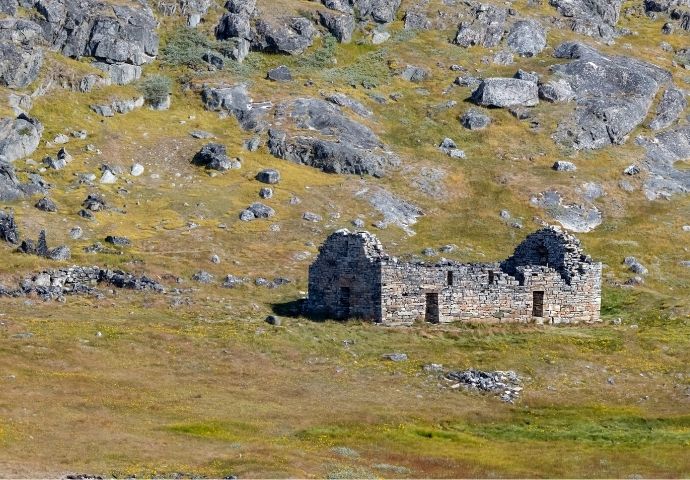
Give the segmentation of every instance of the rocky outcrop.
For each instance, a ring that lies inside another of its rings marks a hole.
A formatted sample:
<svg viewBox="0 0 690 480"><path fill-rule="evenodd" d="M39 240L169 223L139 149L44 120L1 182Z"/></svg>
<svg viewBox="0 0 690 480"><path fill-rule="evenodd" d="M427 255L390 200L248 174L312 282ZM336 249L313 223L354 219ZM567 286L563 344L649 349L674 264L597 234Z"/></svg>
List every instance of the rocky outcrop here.
<svg viewBox="0 0 690 480"><path fill-rule="evenodd" d="M91 110L97 114L106 117L113 117L116 113L125 114L143 106L144 104L144 97L137 97L139 98L129 99L115 100L109 104L90 105Z"/></svg>
<svg viewBox="0 0 690 480"><path fill-rule="evenodd" d="M280 129L276 128L269 130L269 151L276 157L315 167L329 173L369 174L377 176L383 175L386 169L398 163L398 159L384 150L383 144L372 130L346 116L339 107L326 101L310 98L300 98L279 105L276 109L275 123L281 125Z"/></svg>
<svg viewBox="0 0 690 480"><path fill-rule="evenodd" d="M650 174L644 184L644 193L649 200L666 199L675 194L690 193L690 168L678 169L679 162L689 163L690 155L690 126L685 126L660 133L655 137L641 142L647 152L643 165Z"/></svg>
<svg viewBox="0 0 690 480"><path fill-rule="evenodd" d="M547 214L557 221L565 228L574 232L588 232L599 226L602 222L602 215L596 206L576 203L570 204L564 202L560 193L554 190L549 190L531 198L531 205L543 208Z"/></svg>
<svg viewBox="0 0 690 480"><path fill-rule="evenodd" d="M514 52L524 57L532 57L543 51L546 46L546 32L540 23L534 20L521 20L514 23L511 27L506 38L506 42L509 48Z"/></svg>
<svg viewBox="0 0 690 480"><path fill-rule="evenodd" d="M605 39L612 39L615 35L615 26L619 19L622 0L550 0L549 3L565 18L564 25L577 33L594 37L599 37Z"/></svg>
<svg viewBox="0 0 690 480"><path fill-rule="evenodd" d="M669 82L671 77L670 73L658 67L630 57L604 56L592 48L579 43L567 42L557 47L554 54L558 58L573 59L569 63L554 65L552 69L558 77L565 79L573 89L577 106L573 114L559 124L553 138L564 145L569 145L576 149L597 149L613 144L621 144L625 142L629 133L644 120L656 94L661 86Z"/></svg>
<svg viewBox="0 0 690 480"><path fill-rule="evenodd" d="M349 14L356 13L358 21L365 21L372 20L378 23L388 23L394 21L402 0L322 0L322 2L327 8Z"/></svg>
<svg viewBox="0 0 690 480"><path fill-rule="evenodd" d="M252 24L252 20L256 12L256 4L255 0L229 0L225 6L228 12L224 14L216 28L215 33L217 39L227 41L231 43L233 47L229 51L232 58L241 63L250 51L250 44L254 36Z"/></svg>
<svg viewBox="0 0 690 480"><path fill-rule="evenodd" d="M16 119L5 118L0 120L0 162L12 162L16 160L27 156L34 152L38 146L43 132L43 126L39 121L24 114L20 114Z"/></svg>
<svg viewBox="0 0 690 480"><path fill-rule="evenodd" d="M38 75L43 62L43 52L39 45L42 31L37 24L29 20L9 18L0 20L0 86L5 86L11 88L25 88L36 79Z"/></svg>
<svg viewBox="0 0 690 480"><path fill-rule="evenodd" d="M649 127L653 130L660 130L668 127L672 125L674 121L678 119L687 106L687 101L685 97L685 93L681 90L676 88L670 88L665 90L661 99L658 105L654 119L650 122Z"/></svg>
<svg viewBox="0 0 690 480"><path fill-rule="evenodd" d="M151 61L158 53L159 39L157 33L157 23L151 9L144 4L132 4L128 5L112 4L97 0L38 0L33 5L37 13L37 22L42 28L44 37L52 49L58 50L70 58L92 57L102 64L140 66ZM140 72L140 70L129 67L129 72ZM127 75L119 75L119 79L128 78Z"/></svg>
<svg viewBox="0 0 690 480"><path fill-rule="evenodd" d="M6 162L0 161L0 201L5 202L10 202L18 200L24 197L39 193L44 193L46 190L45 185L39 175L32 174L28 183L22 183L16 175L13 166Z"/></svg>
<svg viewBox="0 0 690 480"><path fill-rule="evenodd" d="M330 34L334 37L341 43L350 43L355 27L355 19L353 14L347 13L328 11L319 11L319 20L321 25L328 30Z"/></svg>
<svg viewBox="0 0 690 480"><path fill-rule="evenodd" d="M255 103L249 95L246 84L239 84L234 86L206 87L202 92L202 99L207 109L230 114L234 116L244 130L251 131L259 131L266 128L268 124L265 119L268 112L272 107L271 102Z"/></svg>
<svg viewBox="0 0 690 480"><path fill-rule="evenodd" d="M690 3L686 0L644 0L644 5L645 11L648 16L656 19L658 14L662 13L667 15L671 21L676 23L682 30L690 31ZM673 23L666 23L664 26L664 33L671 33L665 29L673 29Z"/></svg>
<svg viewBox="0 0 690 480"><path fill-rule="evenodd" d="M538 96L538 89L537 84L531 81L514 78L487 78L479 85L472 95L472 100L479 105L504 108L514 106L534 106L539 103Z"/></svg>
<svg viewBox="0 0 690 480"><path fill-rule="evenodd" d="M480 46L492 48L497 46L503 38L505 28L505 24L508 13L507 9L488 4L480 4L472 9L470 14L471 20L462 22L454 39L454 43L463 47Z"/></svg>

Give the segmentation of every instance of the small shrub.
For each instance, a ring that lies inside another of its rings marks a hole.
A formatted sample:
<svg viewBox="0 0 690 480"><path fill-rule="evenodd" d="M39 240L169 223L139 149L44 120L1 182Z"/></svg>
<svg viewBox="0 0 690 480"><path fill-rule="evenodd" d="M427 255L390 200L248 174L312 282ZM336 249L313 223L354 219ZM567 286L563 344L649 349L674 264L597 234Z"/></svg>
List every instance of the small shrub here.
<svg viewBox="0 0 690 480"><path fill-rule="evenodd" d="M175 31L168 39L168 41L162 51L161 59L165 63L172 66L185 66L197 70L206 68L206 62L201 58L205 53L213 49L212 43L206 36L194 29L185 28Z"/></svg>
<svg viewBox="0 0 690 480"><path fill-rule="evenodd" d="M300 67L321 69L326 67L332 65L332 60L335 54L337 43L336 38L330 34L326 34L323 39L321 46L311 54L303 55L299 58L298 63Z"/></svg>
<svg viewBox="0 0 690 480"><path fill-rule="evenodd" d="M153 105L157 105L163 103L168 97L171 92L171 87L172 83L170 78L162 75L153 75L147 77L141 82L140 89L146 101Z"/></svg>

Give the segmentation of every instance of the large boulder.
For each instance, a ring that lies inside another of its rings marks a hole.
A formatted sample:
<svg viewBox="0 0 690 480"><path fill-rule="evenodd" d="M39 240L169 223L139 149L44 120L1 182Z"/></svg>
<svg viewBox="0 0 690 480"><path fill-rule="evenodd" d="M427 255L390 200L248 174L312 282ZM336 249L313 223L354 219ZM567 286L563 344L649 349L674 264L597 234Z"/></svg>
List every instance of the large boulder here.
<svg viewBox="0 0 690 480"><path fill-rule="evenodd" d="M279 105L276 109L275 123L281 125L281 129L272 128L269 132L268 150L276 157L315 167L329 173L369 174L377 176L383 175L386 169L398 163L398 159L385 150L381 141L371 129L345 115L338 106L323 100L310 98L299 98Z"/></svg>
<svg viewBox="0 0 690 480"><path fill-rule="evenodd" d="M32 21L11 18L0 20L0 85L12 88L25 88L36 79L38 75L43 62L43 51L38 44L42 32L39 26Z"/></svg>
<svg viewBox="0 0 690 480"><path fill-rule="evenodd" d="M505 24L508 13L507 9L488 4L481 4L473 8L470 15L471 19L461 23L455 38L453 42L463 47L468 47L477 45L491 48L497 46L503 38L505 28Z"/></svg>
<svg viewBox="0 0 690 480"><path fill-rule="evenodd" d="M39 121L24 114L20 114L16 119L6 118L0 120L0 162L12 162L16 160L27 156L34 152L38 146L43 132L43 126Z"/></svg>
<svg viewBox="0 0 690 480"><path fill-rule="evenodd" d="M201 150L195 155L192 161L193 164L203 166L209 169L221 171L226 171L232 168L232 162L228 157L226 148L224 145L215 143L210 143L203 146Z"/></svg>
<svg viewBox="0 0 690 480"><path fill-rule="evenodd" d="M668 88L664 93L661 100L658 105L655 117L649 124L650 128L654 130L660 130L669 127L681 114L687 106L687 101L685 97L685 92L676 88Z"/></svg>
<svg viewBox="0 0 690 480"><path fill-rule="evenodd" d="M573 61L551 67L556 76L567 80L574 92L577 105L574 113L559 123L554 139L563 144L571 146L576 149L594 149L625 142L629 133L644 120L659 88L670 81L670 73L653 65L630 57L614 56L603 56L592 48L578 43L567 42L557 47L554 54L558 58L567 58Z"/></svg>
<svg viewBox="0 0 690 480"><path fill-rule="evenodd" d="M0 210L0 240L12 244L18 244L19 242L20 235L15 221L13 212L11 211Z"/></svg>
<svg viewBox="0 0 690 480"><path fill-rule="evenodd" d="M504 108L514 106L534 106L539 103L538 96L538 88L536 83L530 81L513 78L487 78L479 85L472 95L472 100L479 105Z"/></svg>
<svg viewBox="0 0 690 480"><path fill-rule="evenodd" d="M523 57L533 57L542 51L546 46L546 32L539 22L532 20L522 20L514 23L509 30L506 40L508 47L513 51Z"/></svg>
<svg viewBox="0 0 690 480"><path fill-rule="evenodd" d="M253 49L274 53L280 53L292 55L299 55L312 45L314 39L317 35L318 31L314 25L309 19L302 17L295 17L281 20L275 20L261 19L256 22L254 37L251 44Z"/></svg>

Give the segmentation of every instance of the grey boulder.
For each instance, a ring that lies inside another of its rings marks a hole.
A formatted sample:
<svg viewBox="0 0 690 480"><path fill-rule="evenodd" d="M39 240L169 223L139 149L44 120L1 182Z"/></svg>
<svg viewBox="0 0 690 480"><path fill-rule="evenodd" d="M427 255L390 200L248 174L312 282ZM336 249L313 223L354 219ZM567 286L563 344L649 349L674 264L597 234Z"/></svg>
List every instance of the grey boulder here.
<svg viewBox="0 0 690 480"><path fill-rule="evenodd" d="M538 96L538 88L536 83L530 81L513 78L487 78L479 85L472 95L472 100L479 105L504 108L518 105L525 106L534 106L539 103Z"/></svg>
<svg viewBox="0 0 690 480"><path fill-rule="evenodd" d="M491 118L478 110L473 108L471 108L460 117L460 123L466 128L470 130L482 130L486 128L491 122Z"/></svg>
<svg viewBox="0 0 690 480"><path fill-rule="evenodd" d="M317 29L309 19L302 17L295 17L283 21L275 20L261 19L256 22L255 31L252 41L252 48L263 51L273 53L281 53L293 55L299 55L312 45L314 39L318 33Z"/></svg>
<svg viewBox="0 0 690 480"><path fill-rule="evenodd" d="M539 22L532 20L522 20L514 23L511 27L506 38L506 43L511 50L523 57L532 57L543 51L546 46L546 32Z"/></svg>
<svg viewBox="0 0 690 480"><path fill-rule="evenodd" d="M12 162L16 160L27 156L34 152L38 146L43 132L43 126L39 121L24 114L20 114L16 119L6 118L0 120L0 162Z"/></svg>
<svg viewBox="0 0 690 480"><path fill-rule="evenodd" d="M224 145L216 143L208 143L194 156L192 163L196 165L203 166L208 169L220 171L226 171L232 168L232 161L228 158L226 148Z"/></svg>

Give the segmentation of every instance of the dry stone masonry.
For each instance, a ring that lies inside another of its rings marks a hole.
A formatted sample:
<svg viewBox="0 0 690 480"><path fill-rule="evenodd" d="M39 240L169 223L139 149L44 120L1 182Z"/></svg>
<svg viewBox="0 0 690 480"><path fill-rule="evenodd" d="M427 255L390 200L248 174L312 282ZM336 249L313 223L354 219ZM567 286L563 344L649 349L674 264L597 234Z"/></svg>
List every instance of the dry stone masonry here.
<svg viewBox="0 0 690 480"><path fill-rule="evenodd" d="M436 323L446 323L458 321L563 323L600 322L601 290L601 265L584 254L578 239L556 227L550 226L532 233L518 246L511 257L502 262L475 264L463 264L451 261L435 264L401 262L385 253L381 244L375 236L366 232L352 233L345 229L334 232L321 247L319 256L309 269L309 293L305 308L310 315L337 319L360 318L391 325L405 325L420 320Z"/></svg>

